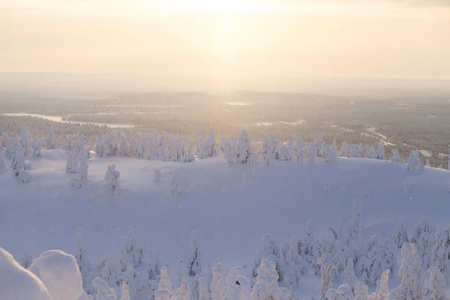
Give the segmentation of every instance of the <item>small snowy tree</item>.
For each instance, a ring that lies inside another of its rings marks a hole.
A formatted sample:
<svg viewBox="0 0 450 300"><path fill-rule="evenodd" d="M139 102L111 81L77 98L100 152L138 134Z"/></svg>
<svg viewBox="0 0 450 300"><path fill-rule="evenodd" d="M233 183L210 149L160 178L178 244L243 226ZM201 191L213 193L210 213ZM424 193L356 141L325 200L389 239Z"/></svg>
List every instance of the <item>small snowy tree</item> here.
<svg viewBox="0 0 450 300"><path fill-rule="evenodd" d="M306 223L305 228L305 236L303 240L303 256L304 258L308 263L312 263L314 260L314 253L313 249L314 245L314 224L312 220L308 220Z"/></svg>
<svg viewBox="0 0 450 300"><path fill-rule="evenodd" d="M378 159L386 160L384 159L386 159L385 154L384 142L382 141L380 141L379 144L378 151L377 149L377 154L375 158Z"/></svg>
<svg viewBox="0 0 450 300"><path fill-rule="evenodd" d="M327 292L332 286L332 271L334 267L334 266L329 264L325 261L326 260L322 258L318 260L318 264L320 265L321 273L321 281L316 288L312 299L315 300L327 300L327 295L326 297Z"/></svg>
<svg viewBox="0 0 450 300"><path fill-rule="evenodd" d="M427 270L430 274L430 278L429 282L431 291L431 300L449 300L449 297L447 297L446 292L446 284L444 276L437 267L432 267Z"/></svg>
<svg viewBox="0 0 450 300"><path fill-rule="evenodd" d="M438 268L441 272L445 272L450 269L450 239L449 230L444 230L438 226L435 236L435 241L433 244L431 251L431 265Z"/></svg>
<svg viewBox="0 0 450 300"><path fill-rule="evenodd" d="M59 142L55 135L53 126L52 128L51 126L49 129L49 135L47 141L47 148L50 149L54 149L59 147Z"/></svg>
<svg viewBox="0 0 450 300"><path fill-rule="evenodd" d="M98 300L116 300L118 299L114 290L114 289L110 288L107 282L98 277L96 277L92 282L92 284L95 290L95 299Z"/></svg>
<svg viewBox="0 0 450 300"><path fill-rule="evenodd" d="M276 270L276 265L274 262L267 259L263 259L260 266L257 271L256 283L253 288L250 296L250 300L270 299L275 300L281 300L281 293L278 284L278 274Z"/></svg>
<svg viewBox="0 0 450 300"><path fill-rule="evenodd" d="M90 263L88 262L86 254L84 249L82 245L82 229L78 228L77 232L76 251L75 257L82 277L83 290L87 292L89 294L93 294L94 290L91 281L92 281L91 274L92 271Z"/></svg>
<svg viewBox="0 0 450 300"><path fill-rule="evenodd" d="M178 300L190 300L190 295L188 285L188 276L184 276L182 280L181 285L175 292L175 298Z"/></svg>
<svg viewBox="0 0 450 300"><path fill-rule="evenodd" d="M187 265L189 271L189 275L194 276L201 273L202 268L201 263L201 250L200 250L202 238L202 234L198 230L194 230L191 235L190 245L189 246L190 256L188 260Z"/></svg>
<svg viewBox="0 0 450 300"><path fill-rule="evenodd" d="M115 194L116 194L119 188L119 184L118 180L120 177L120 172L115 170L116 166L114 165L110 165L112 166L108 166L108 169L105 175L105 181L106 179L108 189L110 193Z"/></svg>
<svg viewBox="0 0 450 300"><path fill-rule="evenodd" d="M253 277L257 277L257 269L258 269L260 265L262 260L267 258L271 255L273 255L278 259L282 258L281 257L280 250L276 243L275 239L272 233L267 233L262 236L262 249L259 250L257 256L254 263L253 272ZM277 267L277 271L279 271L279 264ZM280 274L279 272L279 276L280 278Z"/></svg>
<svg viewBox="0 0 450 300"><path fill-rule="evenodd" d="M416 244L417 249L417 253L422 261L423 268L429 268L431 263L432 247L435 242L435 236L436 228L429 222L427 217L422 217L413 229L413 233L411 237L411 242Z"/></svg>
<svg viewBox="0 0 450 300"><path fill-rule="evenodd" d="M396 227L391 235L391 237L395 244L400 248L402 247L403 243L408 242L407 229L406 231L405 220L404 218L400 218L398 222Z"/></svg>
<svg viewBox="0 0 450 300"><path fill-rule="evenodd" d="M77 173L78 171L78 166L76 149L74 148L68 151L68 153L66 167L66 173Z"/></svg>
<svg viewBox="0 0 450 300"><path fill-rule="evenodd" d="M237 141L236 147L235 150L235 158L237 162L242 163L247 163L247 162L249 158L252 153L251 147L250 140L246 131L244 130L243 130Z"/></svg>
<svg viewBox="0 0 450 300"><path fill-rule="evenodd" d="M34 138L31 144L32 150L32 156L35 157L41 157L41 155L42 141L37 139L38 138Z"/></svg>
<svg viewBox="0 0 450 300"><path fill-rule="evenodd" d="M260 154L262 157L265 164L269 165L276 157L276 152L277 144L278 142L274 136L266 132L264 136Z"/></svg>
<svg viewBox="0 0 450 300"><path fill-rule="evenodd" d="M171 185L171 191L173 196L178 196L181 192L179 184L179 178L177 172L173 172L172 176Z"/></svg>
<svg viewBox="0 0 450 300"><path fill-rule="evenodd" d="M135 268L140 267L144 262L144 251L137 242L136 237L132 228L130 226L127 238L124 249L122 251L120 261L120 266L122 272L127 270L128 264Z"/></svg>
<svg viewBox="0 0 450 300"><path fill-rule="evenodd" d="M398 149L392 149L391 151L393 155L390 159L391 162L400 163L405 163L405 160L399 156Z"/></svg>
<svg viewBox="0 0 450 300"><path fill-rule="evenodd" d="M297 134L294 138L294 154L295 160L299 163L303 163L305 156L305 151L304 149L305 145L300 134Z"/></svg>
<svg viewBox="0 0 450 300"><path fill-rule="evenodd" d="M351 238L356 240L358 238L359 232L361 225L361 201L358 199L354 199L352 203L352 218L348 230L349 228L349 234Z"/></svg>
<svg viewBox="0 0 450 300"><path fill-rule="evenodd" d="M402 254L403 258L401 266L400 265L399 275L401 279L401 284L395 289L390 293L389 299L392 300L402 299L407 300L423 300L424 296L423 289L422 291L423 279L422 268L420 260L417 255L416 248L414 244L410 243L404 243L402 247Z"/></svg>
<svg viewBox="0 0 450 300"><path fill-rule="evenodd" d="M132 299L130 297L129 287L127 283L124 283L122 286L122 292L120 300L128 300Z"/></svg>
<svg viewBox="0 0 450 300"><path fill-rule="evenodd" d="M377 288L375 292L371 294L368 298L368 300L388 300L390 295L388 282L390 270L386 269L387 270L384 270L381 276L381 279L377 281Z"/></svg>
<svg viewBox="0 0 450 300"><path fill-rule="evenodd" d="M407 164L408 166L408 171L412 174L418 174L422 172L424 168L422 161L420 159L419 155L419 151L415 150L411 150Z"/></svg>
<svg viewBox="0 0 450 300"><path fill-rule="evenodd" d="M350 257L347 261L347 266L343 274L343 283L349 285L353 292L355 289L356 277L355 273L353 260Z"/></svg>
<svg viewBox="0 0 450 300"><path fill-rule="evenodd" d="M225 285L225 283L223 279L221 263L218 258L215 264L212 269L212 278L210 286L211 294L211 299L214 300L220 300L221 298L221 292Z"/></svg>

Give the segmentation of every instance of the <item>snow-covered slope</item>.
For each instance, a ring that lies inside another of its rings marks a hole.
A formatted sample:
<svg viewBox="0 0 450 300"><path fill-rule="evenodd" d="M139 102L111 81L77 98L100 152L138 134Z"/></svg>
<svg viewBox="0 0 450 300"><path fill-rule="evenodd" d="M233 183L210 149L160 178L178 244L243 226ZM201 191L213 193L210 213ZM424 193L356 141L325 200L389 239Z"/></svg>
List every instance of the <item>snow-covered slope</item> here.
<svg viewBox="0 0 450 300"><path fill-rule="evenodd" d="M79 189L70 188L70 180L78 176L65 173L66 155L62 149L42 150L42 158L29 158L32 166L30 183L23 184L8 170L0 175L0 246L10 252L20 262L26 257L37 257L46 250L59 249L75 255L77 228L83 227L83 245L90 263L94 265L104 258L118 259L131 225L141 246L151 245L159 254L160 262L175 271L178 259L186 260L189 255L189 240L193 229L202 232L202 257L204 268L219 256L223 262L225 275L232 266L243 266L247 277L251 278L252 263L261 244L262 234L272 232L280 246L295 233L303 237L306 222L311 219L314 223L316 236L329 232L328 227L337 228L342 219L350 221L352 214L352 201L356 198L361 199L364 234L367 238L376 233L383 237L390 235L400 217L405 217L409 232L422 216L428 216L433 225L447 228L450 224L448 216L450 209L450 171L426 167L422 174L410 174L406 165L371 159L342 158L335 164L327 164L317 159L314 164L275 161L270 165L228 164L222 155L189 163L169 162L120 157L94 158L89 160L88 184ZM114 195L108 192L105 177L108 166L114 164L120 173L118 192ZM179 179L180 195L173 195L171 182L175 171ZM161 179L154 183L155 169L161 172Z"/></svg>

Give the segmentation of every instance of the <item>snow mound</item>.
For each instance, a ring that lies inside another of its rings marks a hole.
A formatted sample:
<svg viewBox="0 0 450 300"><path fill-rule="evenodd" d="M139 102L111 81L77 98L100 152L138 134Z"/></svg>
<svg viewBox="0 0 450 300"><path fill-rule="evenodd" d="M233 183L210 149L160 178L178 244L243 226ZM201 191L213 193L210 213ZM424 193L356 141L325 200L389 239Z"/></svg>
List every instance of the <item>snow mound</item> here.
<svg viewBox="0 0 450 300"><path fill-rule="evenodd" d="M0 249L0 299L29 300L50 300L52 299L42 281L34 274L20 266L10 253L1 248Z"/></svg>
<svg viewBox="0 0 450 300"><path fill-rule="evenodd" d="M29 269L33 273L40 278L47 288L53 300L76 300L83 294L81 274L76 261L73 256L59 250L50 250L41 254L39 258L34 259Z"/></svg>

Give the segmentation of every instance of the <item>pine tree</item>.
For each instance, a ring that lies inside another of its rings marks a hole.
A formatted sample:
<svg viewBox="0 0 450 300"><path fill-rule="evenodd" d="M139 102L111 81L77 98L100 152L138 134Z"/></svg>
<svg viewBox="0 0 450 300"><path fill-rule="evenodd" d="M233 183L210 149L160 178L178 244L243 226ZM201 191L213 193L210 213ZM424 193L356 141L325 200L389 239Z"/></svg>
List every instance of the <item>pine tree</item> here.
<svg viewBox="0 0 450 300"><path fill-rule="evenodd" d="M422 288L423 282L422 265L421 267L420 259L418 258L415 245L411 243L404 243L402 247L402 254L403 258L401 266L400 265L399 275L401 279L401 284L395 289L391 292L389 299L394 300L400 299L409 300L423 300L424 297Z"/></svg>
<svg viewBox="0 0 450 300"><path fill-rule="evenodd" d="M194 276L198 274L201 274L202 269L201 256L201 246L202 236L199 230L194 230L191 235L190 245L189 246L190 256L187 263L187 267L188 269L189 275Z"/></svg>

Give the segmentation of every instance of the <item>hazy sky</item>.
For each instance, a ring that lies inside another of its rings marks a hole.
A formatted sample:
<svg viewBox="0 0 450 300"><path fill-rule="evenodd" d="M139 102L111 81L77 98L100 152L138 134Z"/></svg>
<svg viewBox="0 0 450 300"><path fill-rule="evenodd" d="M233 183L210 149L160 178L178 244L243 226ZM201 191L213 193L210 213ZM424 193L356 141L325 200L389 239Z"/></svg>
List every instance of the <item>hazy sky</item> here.
<svg viewBox="0 0 450 300"><path fill-rule="evenodd" d="M348 76L440 79L450 79L450 1L415 0L348 0L344 1L330 0L269 0L263 1L205 0L1 0L0 5L0 72L132 73L170 83L185 79L203 81L213 86L244 85L247 80L290 78L304 76Z"/></svg>

